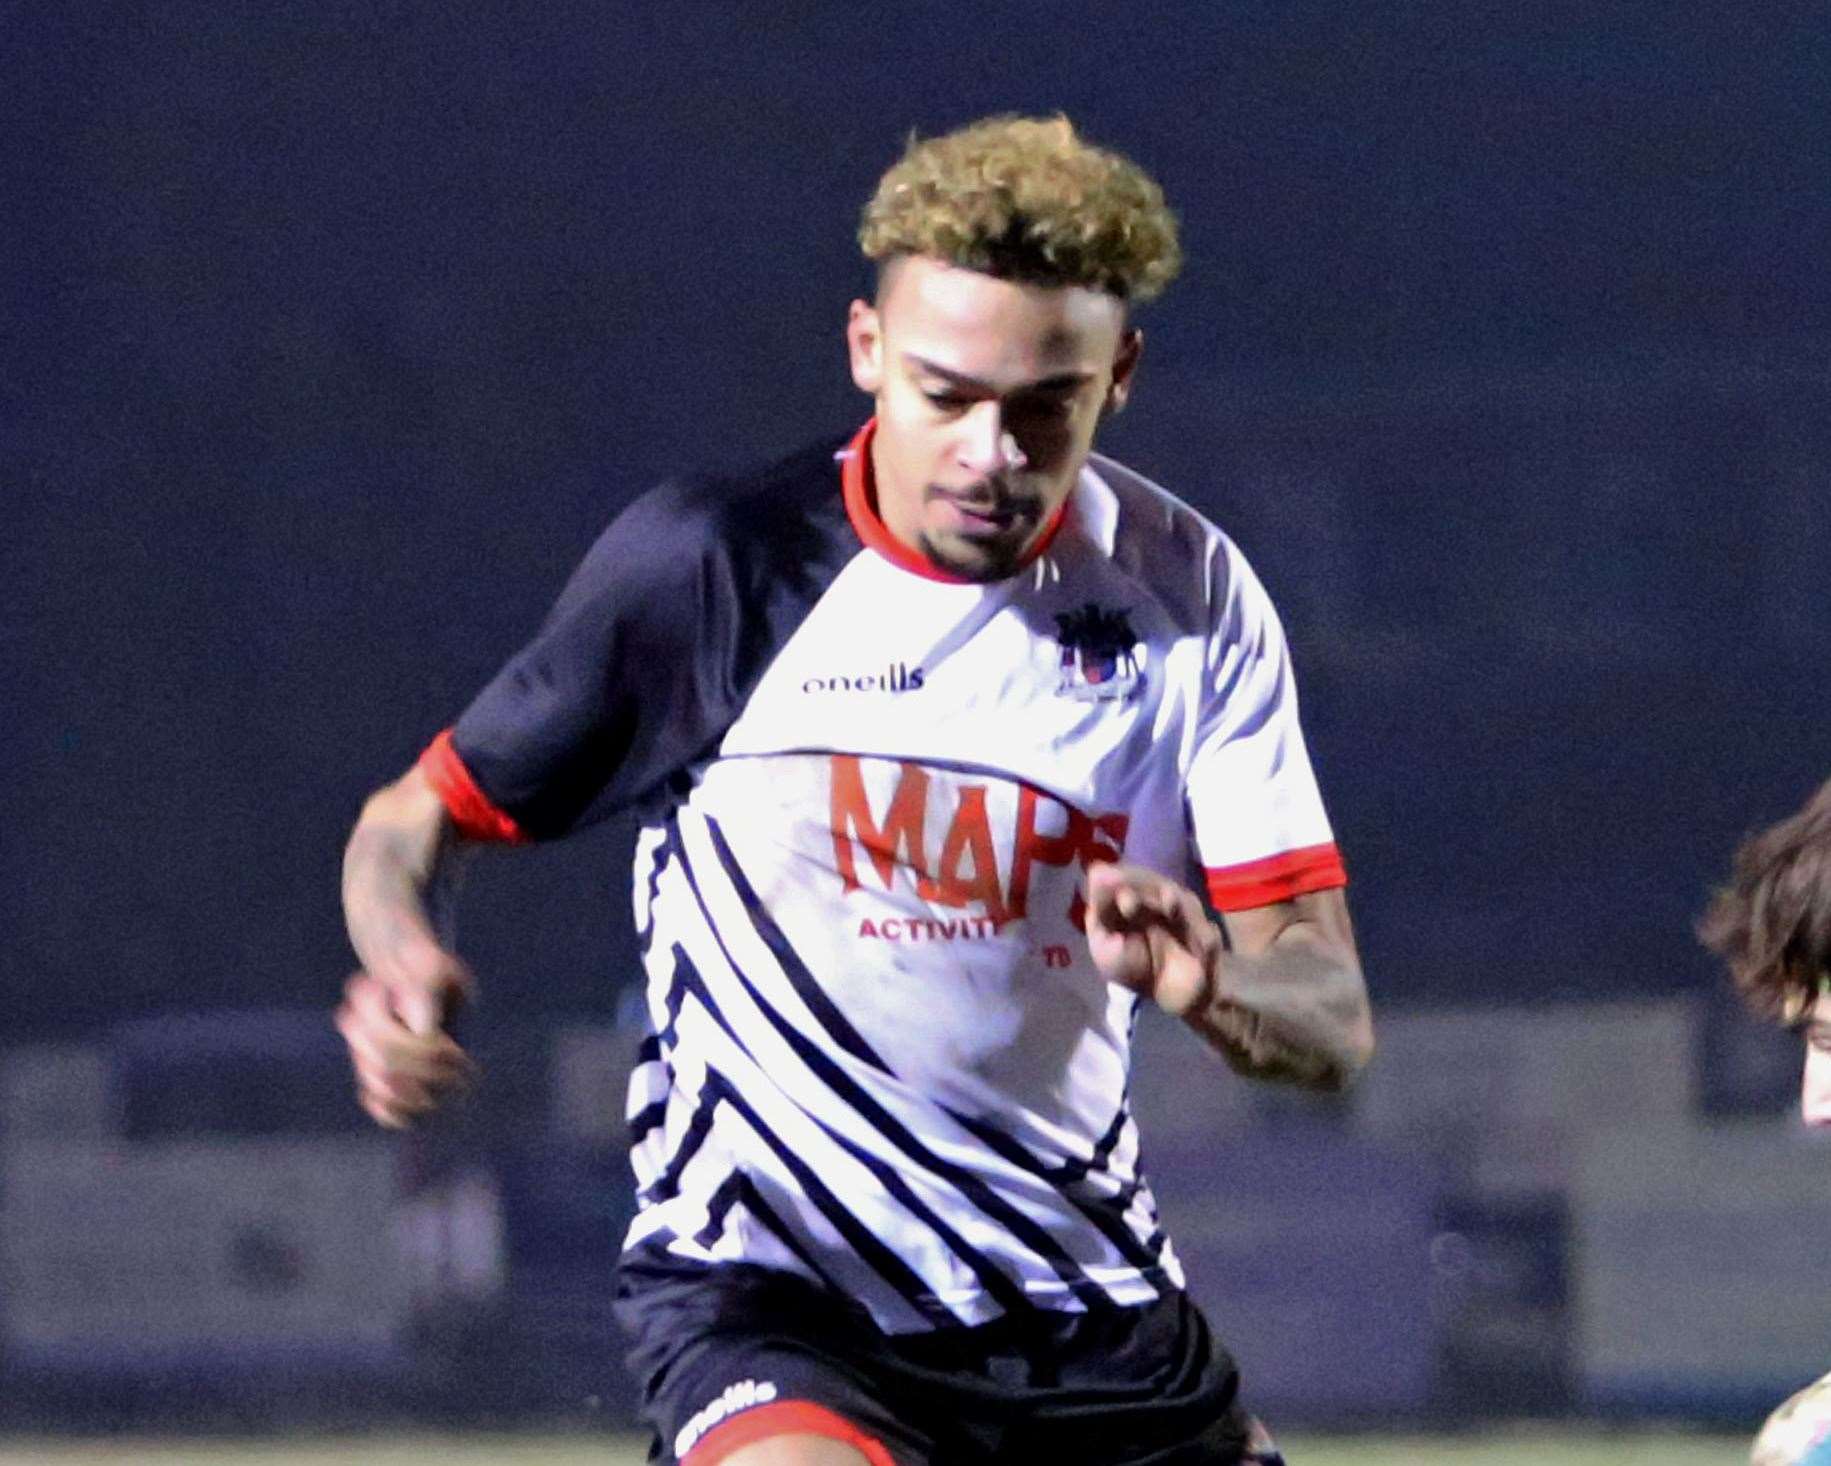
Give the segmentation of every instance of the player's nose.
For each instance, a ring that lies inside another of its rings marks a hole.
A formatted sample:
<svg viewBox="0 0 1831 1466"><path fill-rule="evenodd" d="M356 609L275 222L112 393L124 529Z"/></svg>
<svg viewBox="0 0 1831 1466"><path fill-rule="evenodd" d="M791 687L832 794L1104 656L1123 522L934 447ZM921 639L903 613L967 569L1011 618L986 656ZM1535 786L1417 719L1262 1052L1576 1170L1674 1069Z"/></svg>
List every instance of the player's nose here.
<svg viewBox="0 0 1831 1466"><path fill-rule="evenodd" d="M978 403L962 416L957 451L959 465L981 479L1021 469L1027 460L1010 427L1000 404L993 399Z"/></svg>

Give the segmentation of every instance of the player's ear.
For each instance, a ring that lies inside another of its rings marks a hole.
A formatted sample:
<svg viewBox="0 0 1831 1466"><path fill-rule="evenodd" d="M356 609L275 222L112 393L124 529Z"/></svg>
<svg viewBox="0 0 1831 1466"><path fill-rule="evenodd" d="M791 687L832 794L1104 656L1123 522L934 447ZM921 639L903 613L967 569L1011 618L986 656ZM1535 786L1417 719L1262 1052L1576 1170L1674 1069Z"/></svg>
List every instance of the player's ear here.
<svg viewBox="0 0 1831 1466"><path fill-rule="evenodd" d="M863 299L855 299L850 306L846 331L850 367L853 380L861 391L874 395L881 389L884 377L881 317L876 307Z"/></svg>
<svg viewBox="0 0 1831 1466"><path fill-rule="evenodd" d="M1129 326L1123 333L1113 364L1113 376L1102 407L1102 417L1111 416L1121 411L1128 401L1135 372L1143 351L1144 339L1141 329Z"/></svg>

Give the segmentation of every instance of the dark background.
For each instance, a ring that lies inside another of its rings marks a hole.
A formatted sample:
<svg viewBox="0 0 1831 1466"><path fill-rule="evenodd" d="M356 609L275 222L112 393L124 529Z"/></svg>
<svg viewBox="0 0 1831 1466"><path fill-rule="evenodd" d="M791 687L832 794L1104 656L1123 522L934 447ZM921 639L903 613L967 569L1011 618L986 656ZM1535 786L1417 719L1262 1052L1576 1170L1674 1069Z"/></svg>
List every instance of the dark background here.
<svg viewBox="0 0 1831 1466"><path fill-rule="evenodd" d="M745 464L859 420L839 334L846 302L867 280L850 238L859 206L904 140L995 110L1062 110L1157 173L1185 223L1187 274L1143 319L1149 342L1139 402L1102 445L1216 516L1258 564L1291 625L1314 751L1343 843L1376 999L1389 1006L1676 992L1717 982L1688 925L1740 832L1792 808L1831 767L1826 695L1831 225L1831 30L1820 5L1714 3L1003 5L436 5L10 4L0 62L0 467L5 715L0 721L0 954L8 1039L76 1035L112 1019L217 1005L328 1004L349 961L334 897L341 840L366 791L399 772L526 634L597 529L638 488L682 466ZM472 881L466 938L494 1009L525 1015L604 1012L631 969L622 833L493 861Z"/></svg>
<svg viewBox="0 0 1831 1466"><path fill-rule="evenodd" d="M1578 3L746 3L0 3L0 1375L0 1429L285 1428L300 1420L625 1419L607 1277L630 1203L612 1071L629 1057L610 1020L631 982L626 825L478 862L462 930L486 994L469 1033L490 1074L480 1103L400 1146L363 1124L325 1014L350 963L335 894L342 842L366 792L399 773L533 628L572 565L620 504L665 473L754 462L855 424L867 409L844 372L843 311L869 280L851 239L858 209L904 141L997 110L1061 110L1159 175L1185 224L1186 276L1149 310L1141 392L1102 445L1212 514L1254 559L1290 625L1313 751L1355 882L1351 895L1387 1047L1359 1094L1336 1110L1237 1085L1169 1029L1141 1028L1138 1098L1166 1215L1261 1398L1287 1423L1376 1409L1374 1421L1634 1409L1752 1422L1822 1365L1822 1158L1796 1148L1797 1041L1742 1020L1689 927L1742 832L1793 809L1831 769L1831 410L1831 18L1820 3ZM1731 1359L1686 1360L1695 1340L1736 1337Z"/></svg>

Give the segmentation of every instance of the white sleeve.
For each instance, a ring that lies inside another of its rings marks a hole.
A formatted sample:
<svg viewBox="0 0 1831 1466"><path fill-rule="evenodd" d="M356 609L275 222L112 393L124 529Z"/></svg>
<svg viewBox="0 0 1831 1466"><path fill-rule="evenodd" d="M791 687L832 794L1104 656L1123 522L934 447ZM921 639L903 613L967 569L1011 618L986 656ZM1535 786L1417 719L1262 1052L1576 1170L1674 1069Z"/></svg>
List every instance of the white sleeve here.
<svg viewBox="0 0 1831 1466"><path fill-rule="evenodd" d="M1298 717L1296 691L1282 626L1265 590L1239 551L1223 536L1214 556L1214 613L1205 656L1196 731L1185 782L1189 827L1212 905L1220 911L1247 909L1346 884L1346 876L1310 763Z"/></svg>

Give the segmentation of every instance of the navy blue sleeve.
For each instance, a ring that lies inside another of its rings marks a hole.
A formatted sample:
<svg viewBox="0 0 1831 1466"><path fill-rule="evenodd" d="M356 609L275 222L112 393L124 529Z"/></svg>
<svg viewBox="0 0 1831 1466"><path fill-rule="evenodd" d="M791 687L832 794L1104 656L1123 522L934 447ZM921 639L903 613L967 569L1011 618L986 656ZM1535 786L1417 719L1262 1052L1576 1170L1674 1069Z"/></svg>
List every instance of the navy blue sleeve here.
<svg viewBox="0 0 1831 1466"><path fill-rule="evenodd" d="M451 730L450 746L475 789L526 838L547 839L663 793L674 777L711 754L779 648L852 553L829 445L751 481L682 480L665 484L636 500L605 531L573 575L539 632L478 695Z"/></svg>

